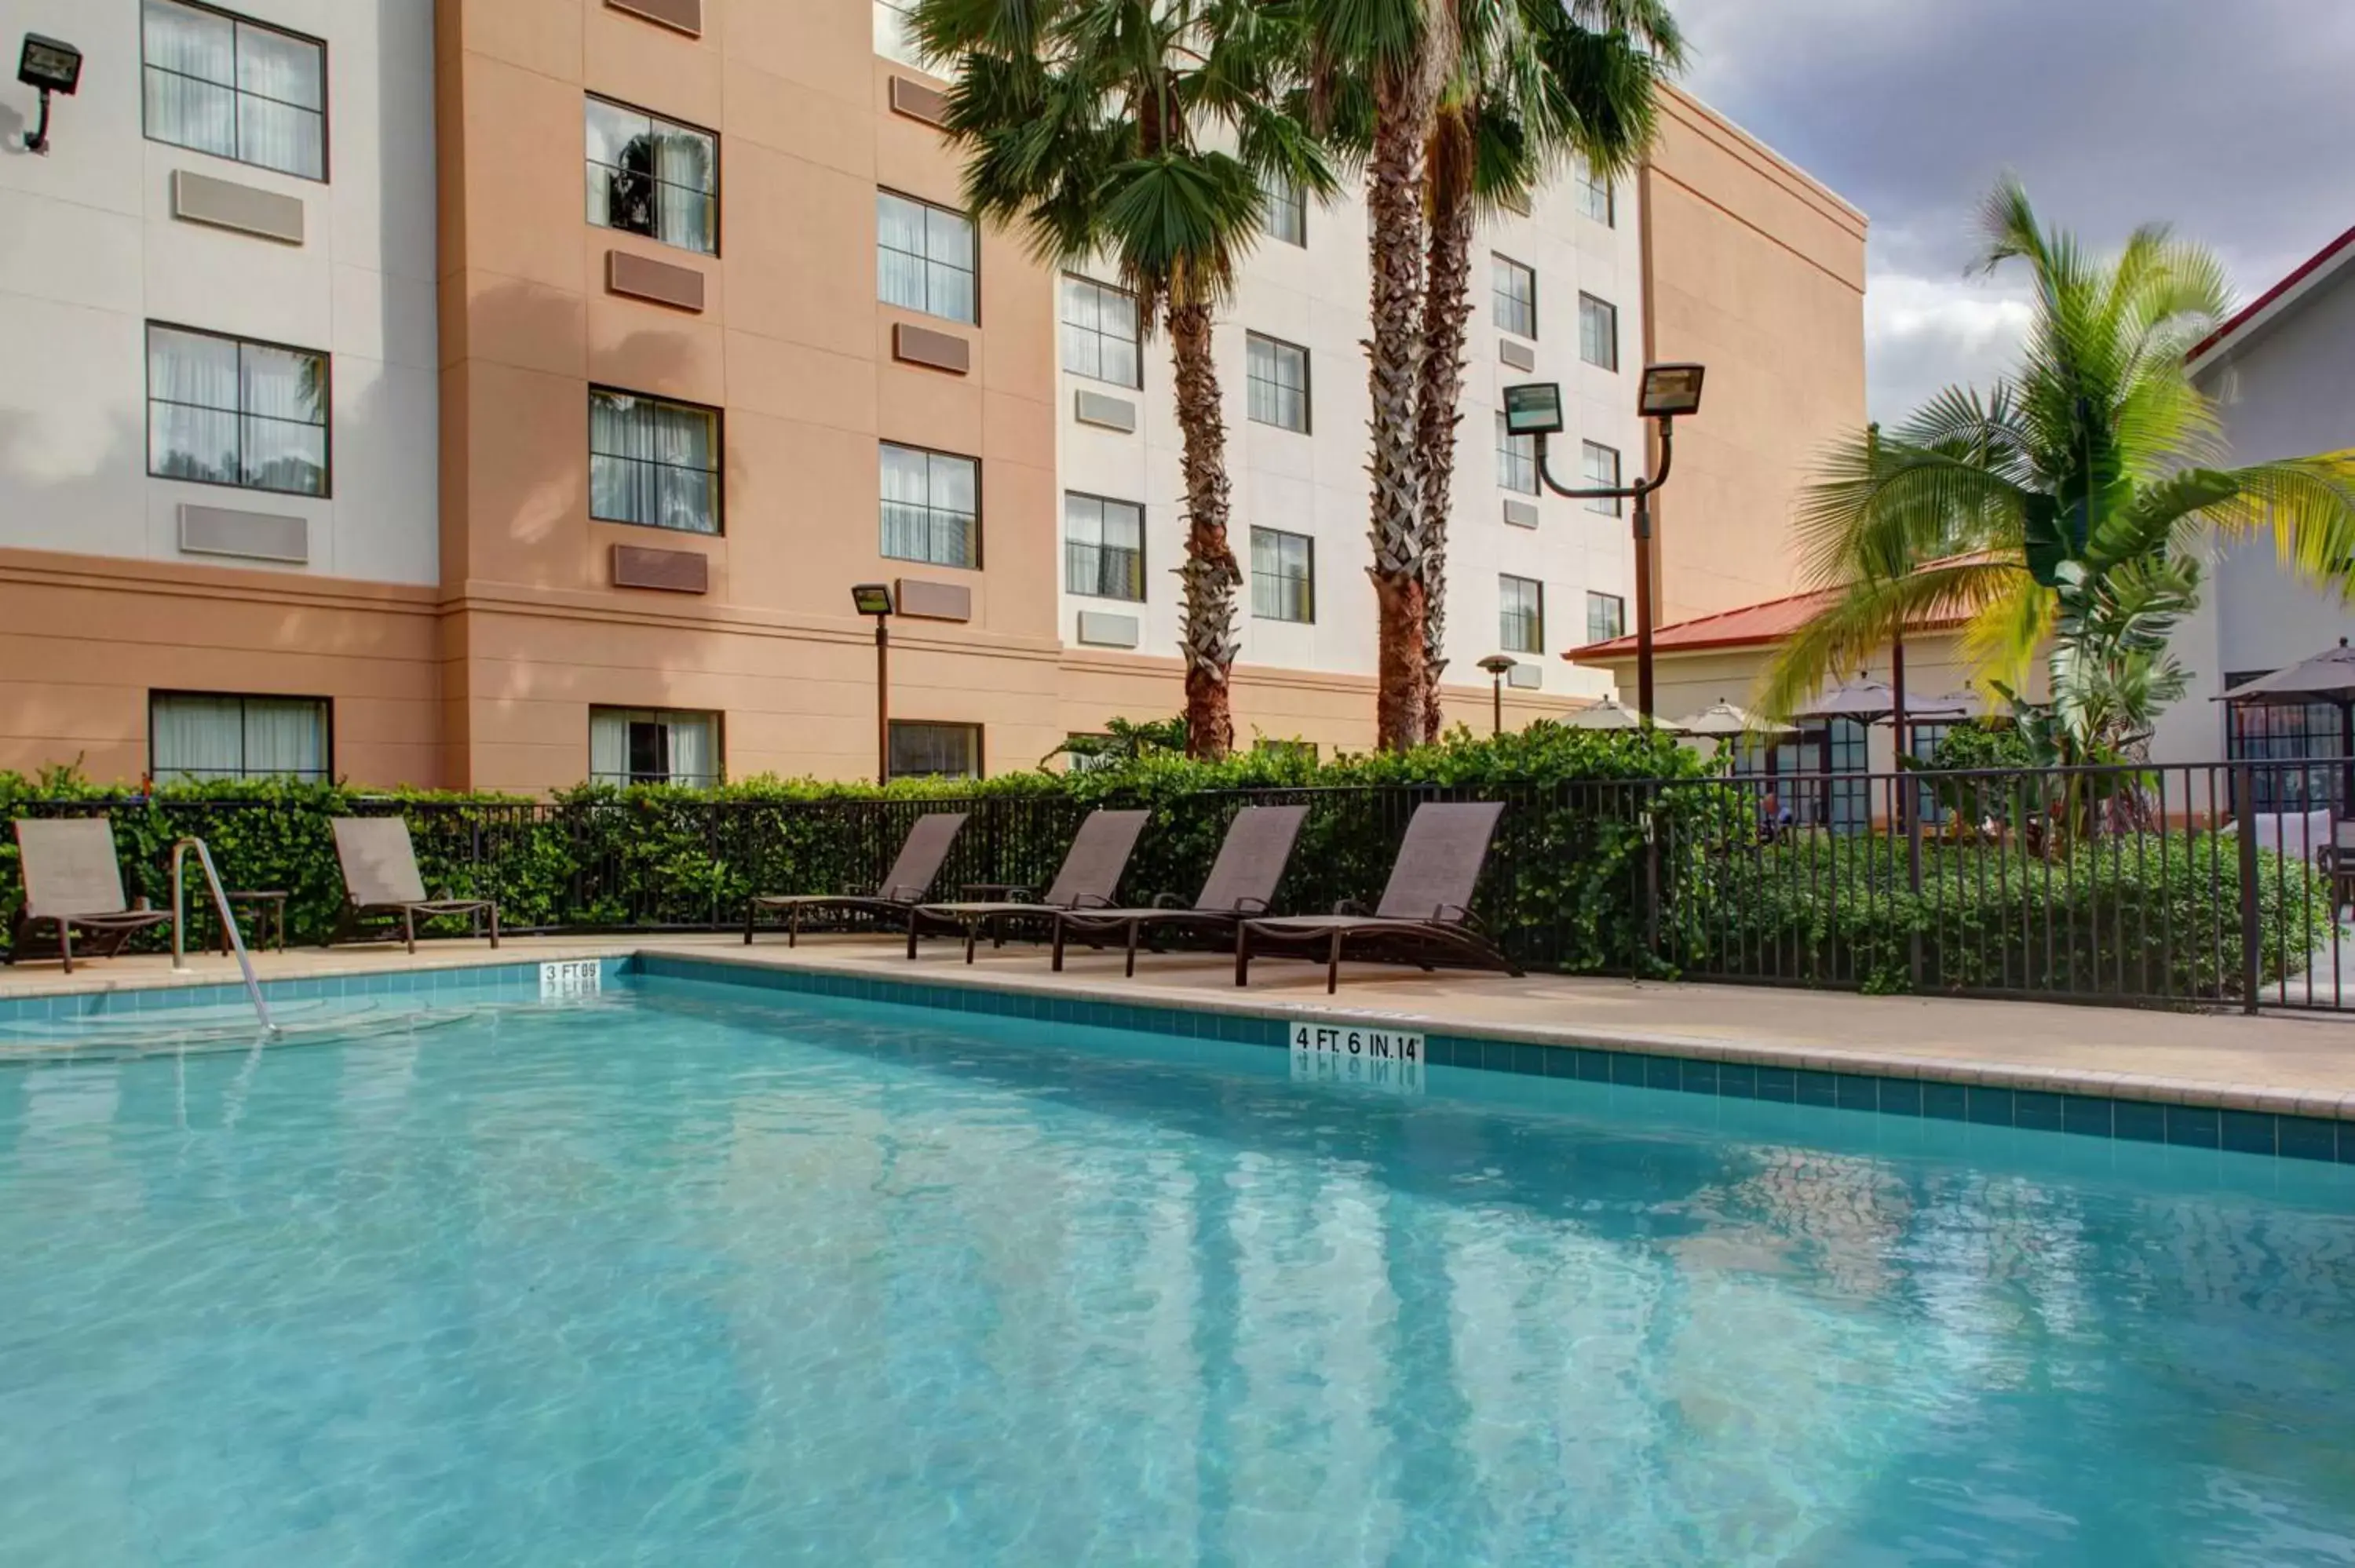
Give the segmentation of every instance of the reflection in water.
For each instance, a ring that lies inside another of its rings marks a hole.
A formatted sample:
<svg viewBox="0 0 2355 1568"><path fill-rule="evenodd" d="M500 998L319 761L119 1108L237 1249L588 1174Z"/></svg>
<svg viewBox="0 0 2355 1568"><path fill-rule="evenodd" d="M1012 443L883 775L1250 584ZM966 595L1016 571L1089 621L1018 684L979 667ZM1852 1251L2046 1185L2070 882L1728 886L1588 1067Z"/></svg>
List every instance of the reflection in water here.
<svg viewBox="0 0 2355 1568"><path fill-rule="evenodd" d="M0 1069L0 1562L741 1562L1360 1563L2126 1561L2332 1562L2355 1554L2355 1436L2341 1393L2355 1322L2355 1189L2337 1171L2284 1171L2262 1198L2129 1149L2071 1172L2018 1139L2003 1161L1855 1144L1870 1119L1786 1111L1776 1125L1677 1128L1708 1102L1548 1082L1535 1108L1356 1094L1289 1083L1281 1053L1112 1036L838 1006L789 1015L717 1003L685 987L634 1005L494 1014L423 1037L225 1055Z"/></svg>

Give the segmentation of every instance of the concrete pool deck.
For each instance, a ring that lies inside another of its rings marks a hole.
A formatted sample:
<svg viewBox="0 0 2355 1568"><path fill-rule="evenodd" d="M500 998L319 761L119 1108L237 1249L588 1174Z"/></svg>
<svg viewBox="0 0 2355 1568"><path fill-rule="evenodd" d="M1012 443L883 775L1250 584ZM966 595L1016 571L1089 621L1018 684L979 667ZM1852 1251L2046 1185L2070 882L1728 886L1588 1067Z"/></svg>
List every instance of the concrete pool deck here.
<svg viewBox="0 0 2355 1568"><path fill-rule="evenodd" d="M256 953L256 973L266 981L646 953L698 961L800 968L879 980L977 987L1150 1006L1327 1019L1350 1018L1515 1041L2236 1109L2355 1121L2355 1016L2247 1016L1933 997L1866 997L1839 992L1531 975L1526 978L1346 964L1338 996L1325 995L1322 966L1275 959L1255 960L1249 990L1233 987L1231 961L1212 954L1141 954L1135 980L1124 980L1119 952L1074 949L1062 975L1050 971L1045 948L1013 942L966 967L956 941L932 940L911 964L894 940L867 936L806 936L796 949L770 936L748 948L738 933L647 937L509 938L495 955L482 940L432 941L413 959L390 947ZM0 969L0 1000L238 981L234 962L209 953L189 957L191 973L176 976L162 955L86 961L69 978L52 961Z"/></svg>

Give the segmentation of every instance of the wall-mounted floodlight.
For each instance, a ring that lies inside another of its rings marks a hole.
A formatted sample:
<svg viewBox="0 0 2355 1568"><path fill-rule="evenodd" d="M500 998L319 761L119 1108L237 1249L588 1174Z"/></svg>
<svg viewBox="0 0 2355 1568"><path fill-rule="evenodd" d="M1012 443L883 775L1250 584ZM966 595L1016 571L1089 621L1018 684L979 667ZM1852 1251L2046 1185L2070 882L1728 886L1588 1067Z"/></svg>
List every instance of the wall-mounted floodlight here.
<svg viewBox="0 0 2355 1568"><path fill-rule="evenodd" d="M1560 434L1565 429L1560 385L1556 384L1518 384L1504 388L1504 406L1508 432L1514 436Z"/></svg>
<svg viewBox="0 0 2355 1568"><path fill-rule="evenodd" d="M1700 406L1705 370L1702 365L1689 363L1648 365L1643 373L1639 406L1640 417L1663 419L1695 415Z"/></svg>
<svg viewBox="0 0 2355 1568"><path fill-rule="evenodd" d="M70 96L76 93L83 58L80 49L68 43L29 32L24 36L17 80L39 91L39 108L37 126L24 134L24 144L28 151L47 154L52 92Z"/></svg>
<svg viewBox="0 0 2355 1568"><path fill-rule="evenodd" d="M888 621L895 609L894 597L890 583L864 583L852 586L851 590L857 613L874 617L877 662L877 774L879 784L890 782L889 698L890 694Z"/></svg>
<svg viewBox="0 0 2355 1568"><path fill-rule="evenodd" d="M862 615L888 616L895 612L890 585L881 583L854 585L852 591L857 612Z"/></svg>

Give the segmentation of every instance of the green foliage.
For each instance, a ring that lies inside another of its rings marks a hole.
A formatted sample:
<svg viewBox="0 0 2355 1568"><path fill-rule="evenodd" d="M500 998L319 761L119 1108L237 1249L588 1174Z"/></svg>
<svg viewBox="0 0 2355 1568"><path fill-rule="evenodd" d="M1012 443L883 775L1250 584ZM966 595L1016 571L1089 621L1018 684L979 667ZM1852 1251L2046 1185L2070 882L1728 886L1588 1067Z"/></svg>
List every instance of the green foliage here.
<svg viewBox="0 0 2355 1568"><path fill-rule="evenodd" d="M1106 721L1105 734L1073 736L1041 759L1042 765L1058 756L1068 757L1075 769L1132 762L1149 751L1184 752L1187 745L1187 720L1182 714L1166 719L1141 721L1114 717Z"/></svg>

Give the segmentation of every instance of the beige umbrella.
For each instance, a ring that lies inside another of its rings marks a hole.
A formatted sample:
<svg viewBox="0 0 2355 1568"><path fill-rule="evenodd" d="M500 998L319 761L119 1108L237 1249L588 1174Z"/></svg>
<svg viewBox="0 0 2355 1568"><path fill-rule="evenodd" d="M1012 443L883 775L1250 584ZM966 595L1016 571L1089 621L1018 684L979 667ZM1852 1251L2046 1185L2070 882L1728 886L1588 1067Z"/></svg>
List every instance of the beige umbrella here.
<svg viewBox="0 0 2355 1568"><path fill-rule="evenodd" d="M1870 679L1862 673L1818 694L1816 700L1795 715L1805 720L1848 719L1868 724L1889 721L1894 716L1894 694L1888 683ZM1906 704L1907 722L1938 722L1964 717L1969 710L1966 703L1952 696Z"/></svg>
<svg viewBox="0 0 2355 1568"><path fill-rule="evenodd" d="M1614 696L1607 695L1594 703L1566 715L1561 721L1566 727L1603 731L1631 731L1642 727L1642 715L1620 704ZM1677 726L1657 724L1654 727L1667 733L1674 733Z"/></svg>
<svg viewBox="0 0 2355 1568"><path fill-rule="evenodd" d="M1674 726L1687 736L1723 739L1755 734L1789 733L1792 726L1774 723L1753 715L1727 700L1721 699L1708 708Z"/></svg>
<svg viewBox="0 0 2355 1568"><path fill-rule="evenodd" d="M2231 702L2273 699L2346 702L2355 698L2355 648L2343 637L2337 645L2290 667L2243 683L2212 700Z"/></svg>

